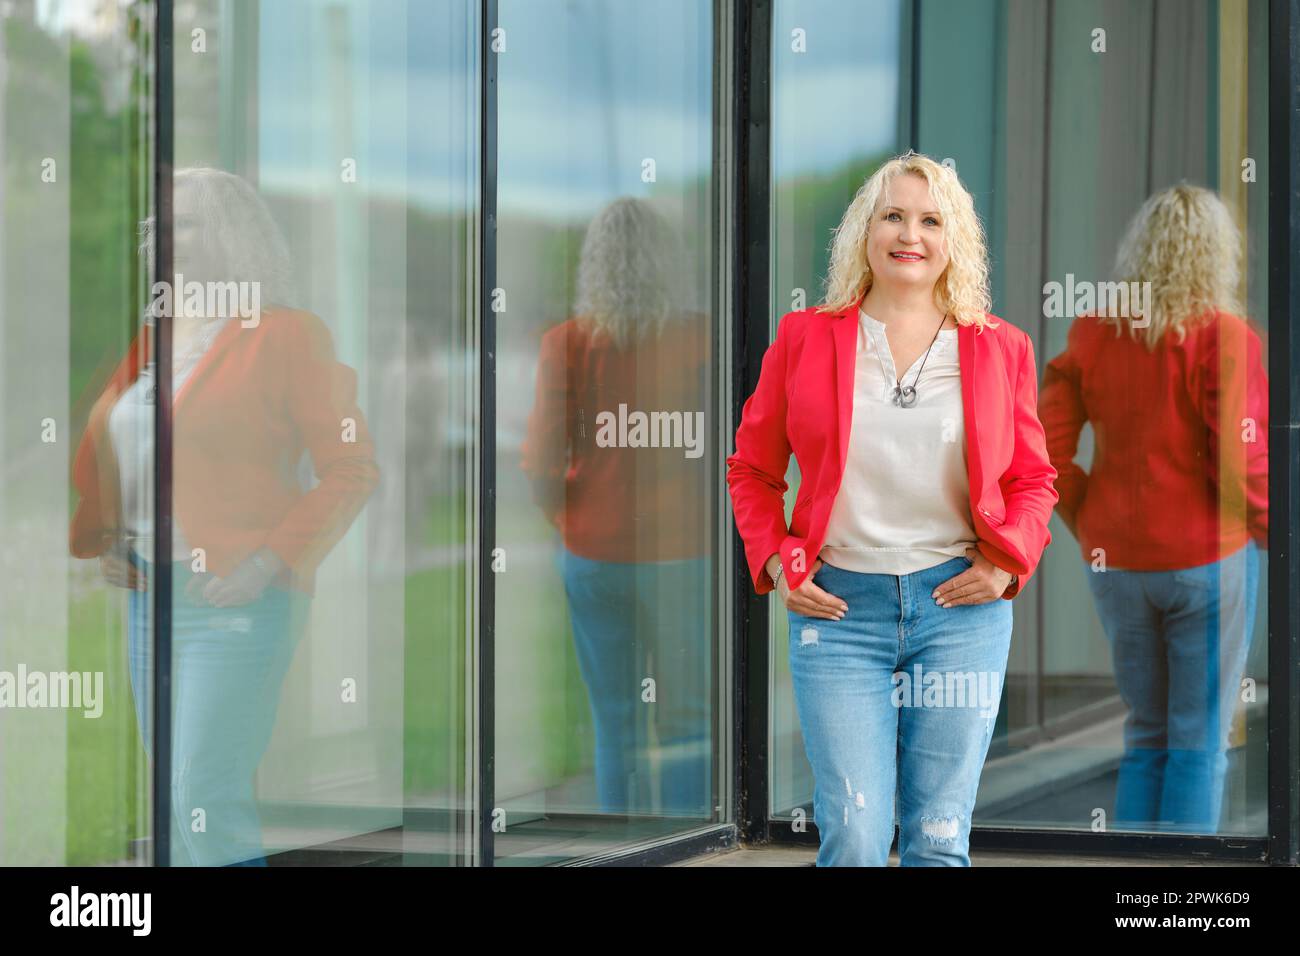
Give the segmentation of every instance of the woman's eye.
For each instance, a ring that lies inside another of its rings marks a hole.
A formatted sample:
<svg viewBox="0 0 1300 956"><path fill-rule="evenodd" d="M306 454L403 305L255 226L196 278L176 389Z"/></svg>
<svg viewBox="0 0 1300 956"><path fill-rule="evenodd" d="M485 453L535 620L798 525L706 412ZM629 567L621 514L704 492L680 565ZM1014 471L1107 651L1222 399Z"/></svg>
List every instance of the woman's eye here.
<svg viewBox="0 0 1300 956"><path fill-rule="evenodd" d="M939 224L937 220L932 217L927 217L926 222L933 225L938 226Z"/></svg>

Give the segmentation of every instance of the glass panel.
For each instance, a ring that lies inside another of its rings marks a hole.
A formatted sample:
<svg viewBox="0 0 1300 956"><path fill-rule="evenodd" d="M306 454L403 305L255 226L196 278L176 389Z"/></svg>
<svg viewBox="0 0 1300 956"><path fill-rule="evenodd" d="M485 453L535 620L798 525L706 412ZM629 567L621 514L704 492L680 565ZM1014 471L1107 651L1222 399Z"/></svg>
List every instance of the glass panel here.
<svg viewBox="0 0 1300 956"><path fill-rule="evenodd" d="M495 806L506 824L494 841L499 862L530 865L585 856L714 820L719 812L716 785L718 619L714 568L720 456L716 451L717 336L713 167L713 14L708 5L682 0L654 4L504 0L500 4L497 330L496 715Z"/></svg>
<svg viewBox="0 0 1300 956"><path fill-rule="evenodd" d="M1266 832L1267 329L1267 4L1262 0L1155 4L982 2L920 4L908 44L916 55L915 134L900 138L936 160L950 160L973 195L987 234L995 314L1029 333L1035 348L1044 421L1062 500L1050 526L1053 539L1024 594L1014 599L1015 627L1003 700L980 786L976 825L1259 835ZM790 171L798 148L824 159L826 141L843 142L841 106L812 132L808 96L793 110L781 106L813 62L789 51L790 32L823 11L828 19L807 40L832 45L862 29L847 55L861 71L867 30L879 41L878 18L861 17L859 5L777 4L774 34L774 318L802 304L790 292L816 279L821 259L801 271L798 256L827 246L828 224L803 227L793 212L811 208ZM809 806L802 760L788 753L793 726L786 695L775 694L774 811ZM817 89L842 89L854 115L885 125L899 105L889 96L912 70L900 62L893 80L882 83L871 73ZM831 227L879 159L862 149L810 183L844 179L823 214ZM1097 317L1121 283L1135 295L1109 309L1139 317L1136 337L1119 338ZM773 669L783 679L785 614L775 613Z"/></svg>
<svg viewBox="0 0 1300 956"><path fill-rule="evenodd" d="M782 314L820 303L828 261L829 237L863 178L903 147L908 134L907 6L899 0L779 0L773 6L772 95L772 160L771 267L773 279L772 336ZM790 619L779 599L772 595L770 607L772 732L770 782L772 815L797 821L799 826L812 823L813 775L805 754L793 693L787 650ZM792 455L787 476L786 515L788 523L800 485L798 463ZM863 90L871 90L871 100L864 100Z"/></svg>
<svg viewBox="0 0 1300 956"><path fill-rule="evenodd" d="M469 428L476 361L468 347L477 137L475 3L325 2L240 3L206 0L177 6L175 28L174 282L157 296L173 327L172 651L173 655L172 862L176 865L411 862L457 865L472 860L467 746L467 599L471 583ZM144 367L114 392L109 436L133 438L134 452L118 457L130 561L143 568L152 560L152 455L146 423L156 397L151 347ZM134 661L147 666L148 593L137 592L128 617Z"/></svg>
<svg viewBox="0 0 1300 956"><path fill-rule="evenodd" d="M1006 740L988 773L977 822L1156 832L1265 834L1266 822L1267 349L1267 4L1227 0L1220 3L1128 6L1094 3L1055 5L1051 19L1009 16L1002 92L1011 138L1001 156L993 214L1002 234L1000 296L1010 316L1032 316L1043 378L1040 406L1063 500L1051 527L1055 545L1044 558L1036 635L1041 656L1016 655ZM1152 351L1086 315L1104 309L1105 282L1127 282L1144 300Z"/></svg>
<svg viewBox="0 0 1300 956"><path fill-rule="evenodd" d="M152 13L147 5L85 5L18 2L0 8L0 210L0 540L0 796L0 865L135 865L149 862L150 779L132 704L132 680L152 677L128 669L126 607L148 591L129 591L130 573L113 538L111 449L90 439L105 418L104 384L123 371L123 356L148 298L148 257L137 254L137 224L147 217L151 199ZM126 436L118 449L129 459L139 454L135 436ZM152 433L152 415L141 416L140 431Z"/></svg>

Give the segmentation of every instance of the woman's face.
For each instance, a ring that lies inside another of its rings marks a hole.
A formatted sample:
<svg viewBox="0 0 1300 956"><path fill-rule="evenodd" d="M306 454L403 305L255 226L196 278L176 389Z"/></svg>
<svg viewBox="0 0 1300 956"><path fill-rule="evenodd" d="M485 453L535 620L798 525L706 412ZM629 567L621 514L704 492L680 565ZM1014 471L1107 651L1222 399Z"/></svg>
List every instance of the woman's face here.
<svg viewBox="0 0 1300 956"><path fill-rule="evenodd" d="M886 195L882 196L874 213L868 236L868 261L873 274L873 284L933 288L948 264L949 257L942 248L944 224L925 178L915 174L903 174L894 178Z"/></svg>
<svg viewBox="0 0 1300 956"><path fill-rule="evenodd" d="M173 271L185 275L187 283L191 278L202 281L216 278L214 257L204 244L202 226L199 216L197 191L189 181L181 180L174 184L173 199Z"/></svg>

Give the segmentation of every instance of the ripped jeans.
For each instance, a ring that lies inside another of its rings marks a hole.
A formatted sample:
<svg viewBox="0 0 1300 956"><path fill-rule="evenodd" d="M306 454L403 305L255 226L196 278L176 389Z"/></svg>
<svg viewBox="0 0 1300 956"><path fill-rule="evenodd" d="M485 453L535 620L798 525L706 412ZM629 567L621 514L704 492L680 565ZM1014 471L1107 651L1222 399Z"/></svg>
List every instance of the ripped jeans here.
<svg viewBox="0 0 1300 956"><path fill-rule="evenodd" d="M790 610L789 652L794 694L806 753L814 774L814 817L821 839L817 866L886 866L897 818L901 865L969 866L969 833L979 780L997 715L1009 651L1013 620L1010 600L941 608L930 595L934 587L972 566L969 559L961 555L927 569L903 575L861 573L823 564L812 580L820 587L845 601L849 608L841 621L803 616Z"/></svg>

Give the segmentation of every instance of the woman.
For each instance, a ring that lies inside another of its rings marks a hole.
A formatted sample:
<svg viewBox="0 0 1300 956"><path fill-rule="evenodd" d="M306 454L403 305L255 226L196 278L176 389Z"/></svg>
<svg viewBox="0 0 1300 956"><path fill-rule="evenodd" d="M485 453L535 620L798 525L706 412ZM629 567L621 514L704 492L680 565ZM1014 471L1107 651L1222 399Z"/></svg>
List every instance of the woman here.
<svg viewBox="0 0 1300 956"><path fill-rule="evenodd" d="M575 314L542 335L534 403L520 460L538 506L563 537L555 559L568 599L575 650L592 711L597 802L602 813L647 813L698 818L711 817L711 633L707 458L703 454L710 344L707 318L679 307L673 289L682 272L675 259L680 240L648 200L622 197L602 208L588 227L579 258ZM657 775L659 800L652 800Z"/></svg>
<svg viewBox="0 0 1300 956"><path fill-rule="evenodd" d="M153 421L157 398L152 314L172 312L173 469L172 590L171 862L176 865L264 864L253 777L274 725L280 687L306 620L316 567L347 529L378 481L373 444L355 399L356 373L334 360L330 334L317 316L286 307L291 295L288 250L262 200L244 180L216 169L179 170L174 177L174 281L159 291L139 334L91 411L72 469L80 499L70 527L71 553L80 558L98 557L106 580L129 590L129 650L132 686L142 738L152 755L151 703L153 539ZM305 450L320 482L303 491L298 469Z"/></svg>
<svg viewBox="0 0 1300 956"><path fill-rule="evenodd" d="M1012 631L1011 599L1025 587L1050 539L1047 526L1056 496L1036 411L1037 378L1029 336L988 312L986 251L972 199L952 170L911 152L886 163L859 189L835 234L825 304L784 315L737 433L727 479L756 592L778 591L789 613L791 669L800 724L815 780L814 813L821 839L817 865L887 865L897 801L901 864L967 866L970 820L994 722ZM785 475L791 450L799 463L802 483L788 528L784 516Z"/></svg>
<svg viewBox="0 0 1300 956"><path fill-rule="evenodd" d="M1040 409L1052 462L1060 474L1058 513L1080 545L1092 593L1112 651L1118 690L1128 709L1113 821L1124 828L1214 833L1219 827L1228 738L1254 623L1259 547L1268 547L1268 387L1259 336L1235 312L1243 243L1226 205L1210 190L1180 184L1149 197L1133 219L1117 254L1117 277L1121 283L1148 283L1152 293L1138 320L1122 314L1081 314L1070 327L1066 349L1046 366ZM1073 462L1083 424L1091 421L1096 446L1090 473Z"/></svg>

